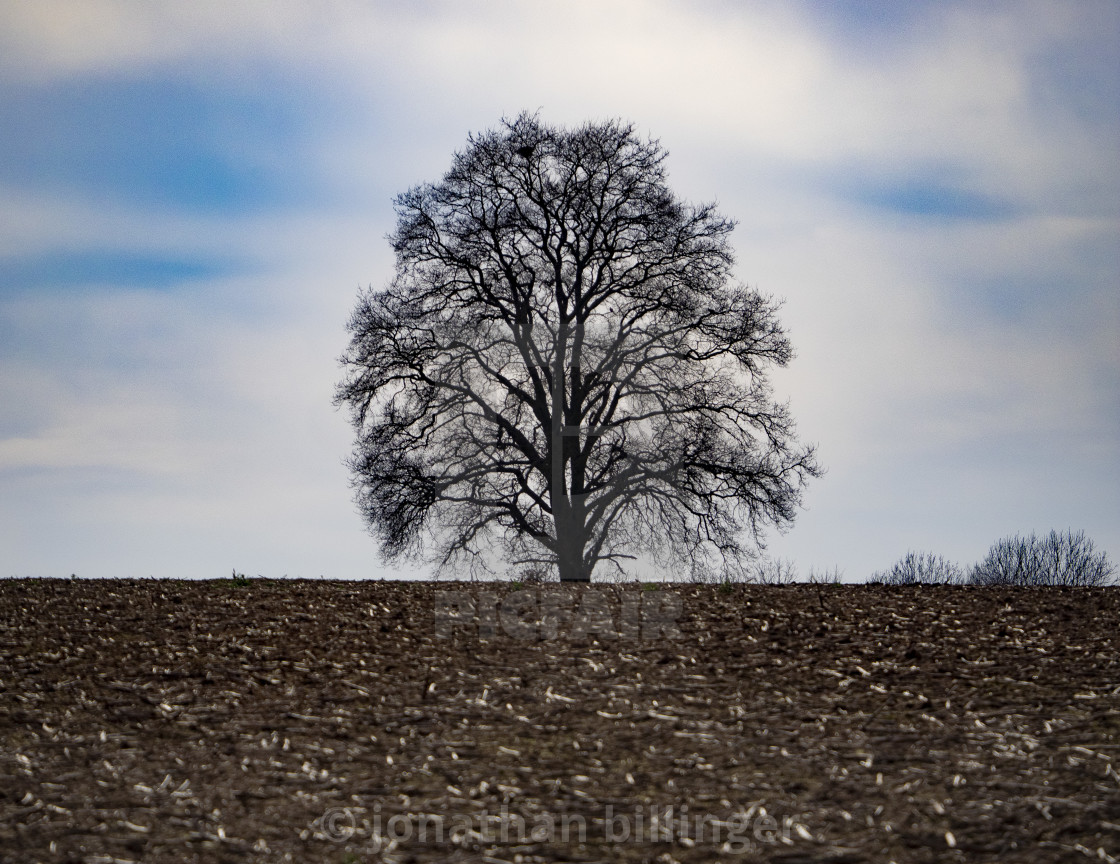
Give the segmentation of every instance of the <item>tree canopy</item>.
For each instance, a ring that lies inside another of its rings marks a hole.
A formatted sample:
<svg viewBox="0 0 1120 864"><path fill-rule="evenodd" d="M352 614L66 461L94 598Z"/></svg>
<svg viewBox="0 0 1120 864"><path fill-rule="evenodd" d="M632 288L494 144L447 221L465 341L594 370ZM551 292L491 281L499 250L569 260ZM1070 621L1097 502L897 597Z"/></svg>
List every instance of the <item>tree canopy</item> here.
<svg viewBox="0 0 1120 864"><path fill-rule="evenodd" d="M349 407L358 438L351 464L359 505L387 560L417 556L447 567L466 565L486 571L533 566L555 569L563 581L587 581L598 567L620 570L643 557L694 575L739 569L750 557L767 525L783 526L793 521L805 480L820 473L812 448L798 445L788 407L774 400L766 371L788 363L793 353L770 298L732 280L733 255L727 240L734 226L711 203L695 206L678 200L666 185L665 150L620 122L590 123L575 129L553 128L526 113L492 131L472 136L441 181L414 187L396 198L395 276L385 288L363 291L348 326L351 338L335 403Z"/></svg>

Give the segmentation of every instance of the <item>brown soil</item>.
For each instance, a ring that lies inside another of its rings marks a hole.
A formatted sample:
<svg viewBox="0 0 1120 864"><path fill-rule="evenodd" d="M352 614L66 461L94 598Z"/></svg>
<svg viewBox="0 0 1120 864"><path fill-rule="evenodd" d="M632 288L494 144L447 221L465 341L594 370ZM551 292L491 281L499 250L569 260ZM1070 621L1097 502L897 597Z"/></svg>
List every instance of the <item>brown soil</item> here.
<svg viewBox="0 0 1120 864"><path fill-rule="evenodd" d="M80 581L0 581L0 860L7 862L409 862L769 861L773 862L1116 861L1120 858L1120 589L1004 589L860 586L608 586L535 588L510 599L511 585L431 583ZM681 603L675 623L648 614ZM542 609L575 613L535 622Z"/></svg>

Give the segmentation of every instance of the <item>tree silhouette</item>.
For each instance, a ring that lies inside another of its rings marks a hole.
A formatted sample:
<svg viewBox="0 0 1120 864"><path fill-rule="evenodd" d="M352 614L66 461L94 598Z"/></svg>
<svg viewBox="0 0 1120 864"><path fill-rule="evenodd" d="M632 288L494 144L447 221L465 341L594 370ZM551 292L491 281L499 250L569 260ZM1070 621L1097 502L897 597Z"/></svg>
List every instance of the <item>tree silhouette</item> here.
<svg viewBox="0 0 1120 864"><path fill-rule="evenodd" d="M992 546L983 560L972 567L968 575L968 584L989 586L1000 585L1038 586L1107 586L1115 583L1116 568L1105 552L1096 551L1094 543L1081 531L1068 530L1064 532L1052 531L1044 538L1033 534L1002 539Z"/></svg>
<svg viewBox="0 0 1120 864"><path fill-rule="evenodd" d="M665 151L617 121L562 130L525 113L496 130L472 136L442 181L413 188L396 199L396 276L384 290L363 292L349 323L351 338L335 403L350 407L358 441L351 463L359 503L386 560L421 556L445 567L555 566L562 581L587 581L598 564L619 569L640 556L693 571L735 570L747 562L765 526L792 522L806 478L820 474L812 449L797 446L786 406L773 401L765 370L788 363L793 353L769 298L731 281L732 255L727 239L734 225L709 204L694 206L678 201L666 186Z"/></svg>

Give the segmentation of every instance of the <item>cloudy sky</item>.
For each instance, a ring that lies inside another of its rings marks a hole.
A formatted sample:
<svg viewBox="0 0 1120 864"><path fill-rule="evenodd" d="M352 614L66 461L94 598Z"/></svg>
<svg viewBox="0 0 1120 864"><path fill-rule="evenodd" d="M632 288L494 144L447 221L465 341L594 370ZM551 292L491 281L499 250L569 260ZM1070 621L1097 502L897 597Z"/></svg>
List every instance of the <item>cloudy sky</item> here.
<svg viewBox="0 0 1120 864"><path fill-rule="evenodd" d="M663 143L674 190L691 201L715 200L737 224L738 278L780 298L798 358L774 380L829 472L810 486L796 526L769 541L769 552L815 570L838 568L855 582L912 550L933 550L966 565L1011 533L1081 528L1116 560L1120 550L1120 4L1110 0L980 2L615 0L588 2L69 2L0 0L0 576L222 577L236 569L251 575L350 578L421 574L384 568L354 508L345 465L352 430L330 403L356 291L391 276L392 195L442 174L468 136L526 108L559 125L620 116Z"/></svg>

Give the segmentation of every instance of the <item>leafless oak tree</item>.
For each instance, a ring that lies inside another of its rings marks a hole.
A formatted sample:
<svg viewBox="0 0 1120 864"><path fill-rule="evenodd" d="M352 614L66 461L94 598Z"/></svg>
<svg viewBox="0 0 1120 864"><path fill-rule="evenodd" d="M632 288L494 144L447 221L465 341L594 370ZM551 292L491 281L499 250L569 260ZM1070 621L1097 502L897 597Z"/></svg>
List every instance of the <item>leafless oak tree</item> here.
<svg viewBox="0 0 1120 864"><path fill-rule="evenodd" d="M360 505L386 560L420 556L444 566L555 566L562 581L587 581L598 564L619 569L640 556L693 571L738 569L749 559L765 525L792 522L806 478L820 474L812 449L797 445L787 407L774 401L765 371L790 360L791 348L769 299L731 280L730 222L711 205L694 206L678 201L666 186L665 151L621 123L590 124L571 130L550 127L524 113L495 131L472 136L442 181L410 189L396 199L396 276L384 290L363 292L349 324L351 338L335 403L351 408L358 443L351 464Z"/></svg>

